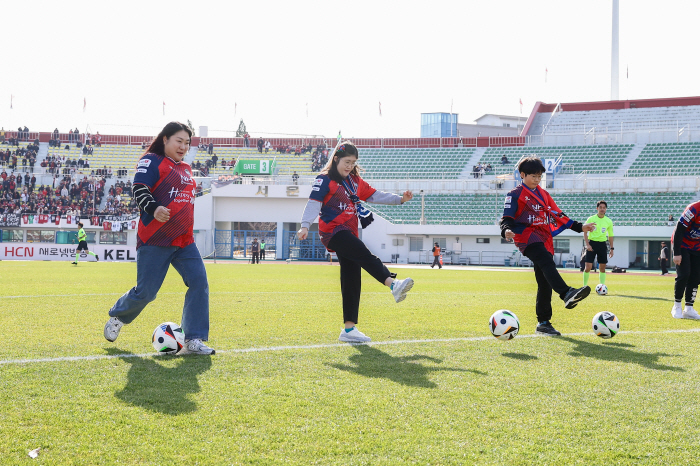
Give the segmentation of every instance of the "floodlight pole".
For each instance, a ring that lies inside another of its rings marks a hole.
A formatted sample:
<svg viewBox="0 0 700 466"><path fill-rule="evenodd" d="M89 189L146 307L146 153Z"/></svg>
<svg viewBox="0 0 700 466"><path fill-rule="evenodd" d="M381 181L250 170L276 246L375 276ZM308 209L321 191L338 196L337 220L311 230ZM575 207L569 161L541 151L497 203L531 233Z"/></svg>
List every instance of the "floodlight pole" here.
<svg viewBox="0 0 700 466"><path fill-rule="evenodd" d="M420 224L422 225L426 225L427 223L425 217L425 204L424 191L420 189L421 199L421 213Z"/></svg>
<svg viewBox="0 0 700 466"><path fill-rule="evenodd" d="M611 100L619 100L619 0L613 0L612 25L612 39L611 62Z"/></svg>

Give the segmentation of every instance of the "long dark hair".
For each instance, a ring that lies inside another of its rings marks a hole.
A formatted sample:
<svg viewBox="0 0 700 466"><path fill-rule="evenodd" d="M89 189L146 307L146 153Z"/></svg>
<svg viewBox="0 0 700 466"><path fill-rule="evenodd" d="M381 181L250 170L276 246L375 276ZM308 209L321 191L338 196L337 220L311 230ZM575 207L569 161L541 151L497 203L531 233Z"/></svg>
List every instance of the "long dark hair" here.
<svg viewBox="0 0 700 466"><path fill-rule="evenodd" d="M166 125L156 137L152 141L142 156L150 153L154 153L161 156L165 156L164 147L164 137L169 138L178 132L183 130L186 131L191 139L192 135L191 129L186 125L180 122L172 121Z"/></svg>
<svg viewBox="0 0 700 466"><path fill-rule="evenodd" d="M326 174L334 181L340 184L343 180L337 168L337 163L335 160L336 155L339 161L342 157L351 156L358 157L358 151L355 145L349 141L343 141L330 156L326 164L320 173L322 174ZM361 170L359 165L355 165L349 175L359 176Z"/></svg>

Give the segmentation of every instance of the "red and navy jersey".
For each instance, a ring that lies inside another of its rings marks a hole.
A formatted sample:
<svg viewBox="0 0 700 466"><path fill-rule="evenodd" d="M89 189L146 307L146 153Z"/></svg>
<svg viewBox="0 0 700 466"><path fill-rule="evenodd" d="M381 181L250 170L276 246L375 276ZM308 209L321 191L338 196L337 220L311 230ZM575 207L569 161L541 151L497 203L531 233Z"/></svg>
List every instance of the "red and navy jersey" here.
<svg viewBox="0 0 700 466"><path fill-rule="evenodd" d="M319 218L319 233L323 244L327 247L330 240L338 231L348 230L358 237L358 219L355 204L351 201L347 192L343 185L334 181L326 174L320 174L314 181L310 199L321 202L322 206ZM361 201L365 201L377 191L367 183L359 176L349 175L348 182L356 189L356 193Z"/></svg>
<svg viewBox="0 0 700 466"><path fill-rule="evenodd" d="M150 153L142 157L138 163L133 184L143 184L149 188L158 205L170 209L170 219L164 223L159 222L152 216L141 209L137 238L137 248L143 245L186 247L194 242L193 232L194 216L194 207L196 183L192 177L192 172L190 166L184 162L177 163L169 158Z"/></svg>
<svg viewBox="0 0 700 466"><path fill-rule="evenodd" d="M679 219L679 223L686 227L683 237L681 247L687 249L694 251L700 251L700 201L698 201L688 205ZM671 239L672 243L675 235L675 229Z"/></svg>
<svg viewBox="0 0 700 466"><path fill-rule="evenodd" d="M553 242L552 238L573 225L573 221L563 214L547 191L537 186L534 191L522 184L509 192L505 198L503 217L510 217L516 222L513 231L515 233L514 242L522 253L531 243L542 242L550 253L554 254Z"/></svg>

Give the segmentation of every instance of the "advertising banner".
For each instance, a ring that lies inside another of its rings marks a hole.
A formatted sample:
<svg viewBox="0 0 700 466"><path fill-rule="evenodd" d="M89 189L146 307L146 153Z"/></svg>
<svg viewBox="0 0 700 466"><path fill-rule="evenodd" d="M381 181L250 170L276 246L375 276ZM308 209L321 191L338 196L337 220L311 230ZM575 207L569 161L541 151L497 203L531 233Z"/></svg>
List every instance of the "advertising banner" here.
<svg viewBox="0 0 700 466"><path fill-rule="evenodd" d="M39 260L66 261L71 262L75 260L76 245L70 244L36 243L26 243L4 242L0 244L0 260ZM97 254L101 261L136 262L136 247L123 245L106 245L88 244L89 250ZM81 251L80 259L87 261L94 261L93 257Z"/></svg>
<svg viewBox="0 0 700 466"><path fill-rule="evenodd" d="M0 227L19 227L21 220L21 215L12 213L7 214L0 214Z"/></svg>

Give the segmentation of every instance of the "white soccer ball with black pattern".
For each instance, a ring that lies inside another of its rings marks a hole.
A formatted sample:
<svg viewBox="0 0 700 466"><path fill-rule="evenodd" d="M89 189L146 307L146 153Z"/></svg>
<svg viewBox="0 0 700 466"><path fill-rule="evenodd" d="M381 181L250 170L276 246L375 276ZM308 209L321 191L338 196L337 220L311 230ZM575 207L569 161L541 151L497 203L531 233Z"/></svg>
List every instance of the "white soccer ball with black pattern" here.
<svg viewBox="0 0 700 466"><path fill-rule="evenodd" d="M184 332L180 326L172 322L166 322L161 324L154 330L152 338L152 344L158 353L167 354L175 354L183 348L185 341L185 336Z"/></svg>
<svg viewBox="0 0 700 466"><path fill-rule="evenodd" d="M595 315L592 321L592 328L594 333L598 336L604 339L608 339L613 337L620 331L620 322L616 315L610 312L602 311Z"/></svg>
<svg viewBox="0 0 700 466"><path fill-rule="evenodd" d="M489 324L492 335L501 340L509 340L514 338L518 333L520 324L518 318L513 312L506 310L497 310L490 318Z"/></svg>
<svg viewBox="0 0 700 466"><path fill-rule="evenodd" d="M597 294L602 296L607 295L608 291L607 286L603 284L598 284L595 289L595 290Z"/></svg>

